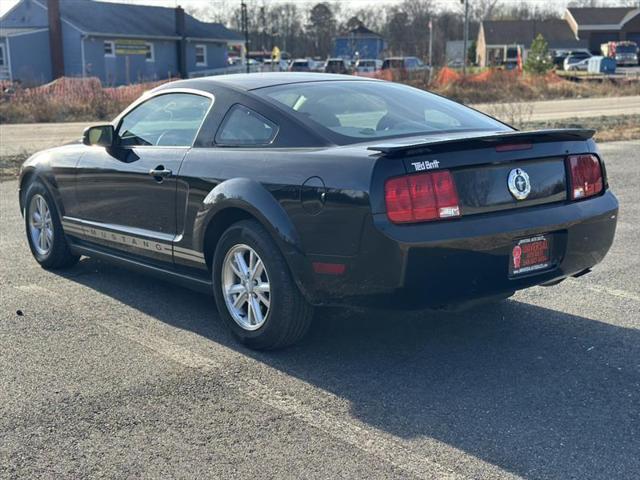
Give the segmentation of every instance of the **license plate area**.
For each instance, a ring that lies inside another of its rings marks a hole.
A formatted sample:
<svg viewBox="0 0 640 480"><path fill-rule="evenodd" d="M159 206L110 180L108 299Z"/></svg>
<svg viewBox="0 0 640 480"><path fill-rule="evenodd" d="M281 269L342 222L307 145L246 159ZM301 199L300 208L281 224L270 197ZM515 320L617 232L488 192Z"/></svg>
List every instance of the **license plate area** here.
<svg viewBox="0 0 640 480"><path fill-rule="evenodd" d="M509 276L513 278L537 273L548 270L554 267L556 263L553 254L554 235L548 234L539 234L534 236L519 239L512 246L509 258Z"/></svg>

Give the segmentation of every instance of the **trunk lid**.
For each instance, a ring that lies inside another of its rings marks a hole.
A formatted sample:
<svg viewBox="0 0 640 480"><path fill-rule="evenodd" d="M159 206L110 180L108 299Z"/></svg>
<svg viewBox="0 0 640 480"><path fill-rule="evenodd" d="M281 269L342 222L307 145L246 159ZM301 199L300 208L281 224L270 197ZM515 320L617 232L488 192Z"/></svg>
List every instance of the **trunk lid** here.
<svg viewBox="0 0 640 480"><path fill-rule="evenodd" d="M368 146L369 150L376 151L382 157L402 161L407 173L416 173L444 169L449 170L453 176L458 194L461 216L520 208L563 201L568 198L565 159L569 153L589 153L589 146L586 141L592 137L594 131L579 129L561 129L524 132L514 131L494 133L480 132L466 132L421 139L399 139L390 143ZM528 193L523 196L514 183L524 184Z"/></svg>

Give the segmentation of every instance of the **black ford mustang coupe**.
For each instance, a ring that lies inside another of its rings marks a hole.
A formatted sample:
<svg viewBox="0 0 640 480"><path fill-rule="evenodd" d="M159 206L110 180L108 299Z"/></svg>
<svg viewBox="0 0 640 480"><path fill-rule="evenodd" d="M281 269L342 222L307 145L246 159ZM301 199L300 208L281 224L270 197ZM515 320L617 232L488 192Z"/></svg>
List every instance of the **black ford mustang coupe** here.
<svg viewBox="0 0 640 480"><path fill-rule="evenodd" d="M314 305L364 305L404 308L448 307L484 299L506 298L517 290L536 285L552 285L568 277L582 275L603 259L613 241L619 204L608 187L604 164L589 130L549 130L521 132L473 110L430 93L399 84L347 76L303 73L273 73L213 77L172 82L150 91L123 112L113 123L86 128L83 141L38 153L25 162L21 172L19 196L29 244L35 259L45 268L71 267L81 255L94 256L153 273L214 293L221 317L241 341L253 348L278 348L299 340L309 326Z"/></svg>

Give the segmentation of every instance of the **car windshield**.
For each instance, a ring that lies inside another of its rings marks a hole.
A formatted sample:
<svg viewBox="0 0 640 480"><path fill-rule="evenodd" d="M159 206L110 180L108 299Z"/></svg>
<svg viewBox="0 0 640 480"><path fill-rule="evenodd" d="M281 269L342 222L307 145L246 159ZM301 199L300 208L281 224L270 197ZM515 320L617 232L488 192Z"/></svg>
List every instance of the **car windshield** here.
<svg viewBox="0 0 640 480"><path fill-rule="evenodd" d="M451 101L425 91L403 85L388 82L370 81L331 81L282 85L254 90L256 94L286 109L295 116L304 121L309 121L341 136L343 143L388 137L481 130L488 131L502 131L508 128L504 124L473 110Z"/></svg>

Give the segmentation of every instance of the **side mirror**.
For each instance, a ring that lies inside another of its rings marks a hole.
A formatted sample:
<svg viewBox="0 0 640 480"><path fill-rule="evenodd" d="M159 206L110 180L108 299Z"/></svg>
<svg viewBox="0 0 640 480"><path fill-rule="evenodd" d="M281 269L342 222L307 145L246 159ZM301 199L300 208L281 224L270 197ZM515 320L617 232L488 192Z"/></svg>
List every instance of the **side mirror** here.
<svg viewBox="0 0 640 480"><path fill-rule="evenodd" d="M106 147L110 147L113 145L114 133L113 125L109 124L102 124L88 127L83 131L83 144L91 146L94 145Z"/></svg>

